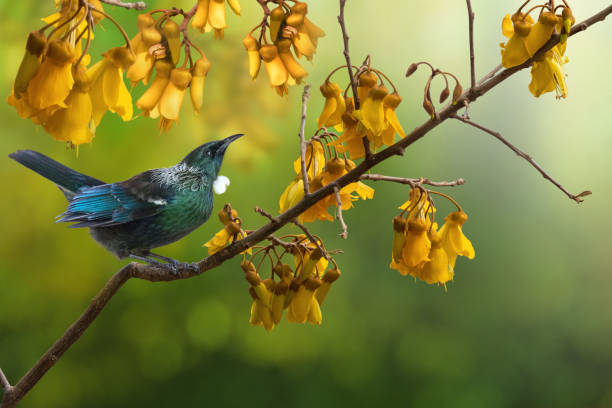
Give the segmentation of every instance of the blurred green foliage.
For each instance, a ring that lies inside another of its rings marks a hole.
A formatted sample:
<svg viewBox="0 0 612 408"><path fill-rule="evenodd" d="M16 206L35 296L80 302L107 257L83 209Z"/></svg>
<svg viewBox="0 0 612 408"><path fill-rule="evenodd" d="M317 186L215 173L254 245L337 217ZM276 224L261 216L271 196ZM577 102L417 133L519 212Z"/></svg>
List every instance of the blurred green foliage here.
<svg viewBox="0 0 612 408"><path fill-rule="evenodd" d="M22 402L24 407L245 406L323 407L392 404L411 407L612 406L612 319L610 241L612 126L609 119L612 97L609 79L611 25L608 20L569 40L568 99L557 102L551 94L536 99L528 93L528 71L512 77L469 108L473 119L498 131L531 154L573 193L589 188L595 193L578 207L492 137L454 121L439 127L408 150L404 158L391 159L376 171L391 175L443 179L466 178L466 185L450 191L471 217L464 228L477 250L475 261L459 260L455 280L447 290L402 277L388 268L391 248L391 219L409 192L404 186L375 184L376 198L346 212L350 240L338 239L339 225L319 222L311 228L326 238L327 246L345 250L337 259L343 273L324 305L322 327L282 324L270 333L248 325L250 298L236 258L198 278L166 284L130 280L86 333ZM211 34L196 37L213 64L207 80L203 113L195 118L186 102L179 124L167 134L158 135L156 122L142 117L126 123L107 113L91 146L81 146L79 157L25 120L6 104L0 104L2 196L0 214L4 237L0 249L0 366L15 383L83 310L105 281L124 264L95 244L84 230L73 230L52 221L65 207L65 199L52 184L6 157L18 148L36 149L80 171L111 182L125 179L145 169L173 165L198 144L242 131L248 136L230 149L223 171L233 182L227 194L216 198L216 209L229 200L240 213L247 228L255 228L265 221L251 211L255 205L277 212L279 194L293 177L291 163L297 155L300 88L292 87L288 99L280 99L268 86L265 72L251 84L241 38L261 17L255 1L243 0L243 17L230 16L225 40L213 42ZM426 74L423 69L409 79L402 78L409 63L425 59L469 82L466 10L463 0L348 2L346 14L354 62L371 53L373 64L394 79L404 99L397 112L407 131L427 119L420 106ZM0 95L7 95L23 52L27 32L39 27L39 18L52 12L52 2L2 0ZM313 65L307 64L313 86L307 130L312 132L323 101L316 89L331 69L343 63L336 1L311 0L309 17L326 31ZM481 76L499 63L500 20L521 3L475 0L476 70ZM207 255L202 245L221 225L213 218L200 229L160 253L190 262ZM110 24L95 40L94 57L122 40ZM572 3L577 22L610 4L605 0ZM111 10L132 36L135 31L135 11ZM150 7L191 7L187 0L150 1Z"/></svg>

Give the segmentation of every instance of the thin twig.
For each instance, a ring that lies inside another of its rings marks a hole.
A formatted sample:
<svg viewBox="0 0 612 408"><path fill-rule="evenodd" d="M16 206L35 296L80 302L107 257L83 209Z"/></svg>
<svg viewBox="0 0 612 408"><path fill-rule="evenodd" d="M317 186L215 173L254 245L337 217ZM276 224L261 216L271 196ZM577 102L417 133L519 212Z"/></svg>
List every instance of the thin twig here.
<svg viewBox="0 0 612 408"><path fill-rule="evenodd" d="M504 70L498 74L481 81L471 93L464 92L455 104L451 103L441 109L438 116L423 123L398 142L372 155L371 160L364 160L352 170L333 182L312 193L293 206L270 222L249 234L244 238L233 243L214 254L203 259L197 265L199 270L185 269L176 274L169 270L142 264L132 263L124 267L111 278L82 315L20 380L13 388L19 387L19 393L13 392L3 394L1 408L13 407L40 379L57 360L83 333L91 324L110 299L128 279L134 278L157 282L165 282L194 277L218 266L268 237L288 223L294 222L295 218L319 201L334 193L334 187L341 188L360 179L360 177L377 164L399 153L420 139L437 126L454 115L463 105L463 101L473 102L512 75L531 65L534 59L540 57L559 42L560 36L555 33L551 38L533 57L519 66ZM571 29L570 36L585 30L590 26L605 19L612 11L611 5L575 26Z"/></svg>
<svg viewBox="0 0 612 408"><path fill-rule="evenodd" d="M306 227L301 223L296 220L298 219L295 219L291 221L291 222L301 229L311 242L320 250L323 255L324 258L328 260L330 259L330 257L327 252L320 245L317 239L312 236L312 235Z"/></svg>
<svg viewBox="0 0 612 408"><path fill-rule="evenodd" d="M472 10L471 2L470 0L466 0L469 22L469 38L470 60L470 68L471 88L474 88L476 84L475 64L474 49L474 27L473 29L474 21L474 14Z"/></svg>
<svg viewBox="0 0 612 408"><path fill-rule="evenodd" d="M348 231L347 226L343 218L342 207L342 202L340 194L340 189L339 191L338 187L334 186L334 192L336 197L337 207L337 218L339 219L342 229L342 233L340 234L340 238L347 239L348 235Z"/></svg>
<svg viewBox="0 0 612 408"><path fill-rule="evenodd" d="M452 117L483 131L493 136L507 146L519 156L526 160L529 163L546 179L552 183L563 192L571 199L579 203L583 201L582 197L592 194L588 190L576 195L570 193L559 183L555 180L539 165L535 161L532 157L519 149L506 139L498 132L494 131L463 117L458 115L451 116Z"/></svg>
<svg viewBox="0 0 612 408"><path fill-rule="evenodd" d="M500 71L504 67L500 64L497 66L492 70L484 76L479 80L477 81L476 85L479 86L484 82L487 80L488 80L493 77L496 73Z"/></svg>
<svg viewBox="0 0 612 408"><path fill-rule="evenodd" d="M271 215L271 214L257 206L256 206L254 210L261 215L265 216L267 218L272 222L274 223L278 223L279 222L277 218Z"/></svg>
<svg viewBox="0 0 612 408"><path fill-rule="evenodd" d="M114 6L125 8L127 9L144 10L147 8L147 4L143 1L131 2L124 2L116 0L99 0L103 3Z"/></svg>
<svg viewBox="0 0 612 408"><path fill-rule="evenodd" d="M1 386L4 393L10 393L12 389L12 387L9 382L7 378L1 368L0 369L0 386Z"/></svg>
<svg viewBox="0 0 612 408"><path fill-rule="evenodd" d="M339 0L340 4L340 10L339 15L337 18L342 31L344 47L343 54L345 58L349 75L349 78L352 91L355 111L360 109L360 102L357 91L357 84L353 72L353 68L350 57L349 50L349 36L348 36L345 24L344 11L346 0ZM365 152L365 159L366 161L370 159L372 155L368 138L365 135L362 139Z"/></svg>
<svg viewBox="0 0 612 408"><path fill-rule="evenodd" d="M420 184L424 184L432 186L443 187L452 187L461 185L465 184L465 180L462 178L452 181L433 181L427 178L404 178L389 176L378 174L365 174L360 177L361 180L382 181L392 182L411 185L413 187Z"/></svg>
<svg viewBox="0 0 612 408"><path fill-rule="evenodd" d="M302 103L301 120L299 134L298 134L300 141L300 154L301 170L303 182L304 195L307 196L310 192L309 187L308 174L306 166L306 155L305 128L307 108L307 103L310 96L309 92L312 84L306 84L304 87L302 97ZM312 150L311 156L314 157L314 146L311 146Z"/></svg>

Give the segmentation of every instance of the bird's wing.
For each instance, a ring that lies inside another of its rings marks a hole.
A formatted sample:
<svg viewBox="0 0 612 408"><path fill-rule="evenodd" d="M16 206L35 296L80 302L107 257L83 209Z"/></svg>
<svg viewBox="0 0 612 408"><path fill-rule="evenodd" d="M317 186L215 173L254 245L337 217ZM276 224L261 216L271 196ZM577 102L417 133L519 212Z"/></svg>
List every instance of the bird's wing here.
<svg viewBox="0 0 612 408"><path fill-rule="evenodd" d="M172 192L154 180L154 169L140 174L124 182L96 186L80 190L71 201L66 212L62 214L58 222L78 222L70 227L103 227L117 225L152 216L159 213L168 203L172 196Z"/></svg>

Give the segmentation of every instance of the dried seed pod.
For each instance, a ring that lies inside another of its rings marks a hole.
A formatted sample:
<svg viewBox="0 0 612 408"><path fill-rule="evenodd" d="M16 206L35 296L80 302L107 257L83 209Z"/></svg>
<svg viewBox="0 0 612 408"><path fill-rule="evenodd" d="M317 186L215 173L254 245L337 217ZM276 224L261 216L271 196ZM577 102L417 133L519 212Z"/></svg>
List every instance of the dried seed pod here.
<svg viewBox="0 0 612 408"><path fill-rule="evenodd" d="M408 68L406 73L405 76L408 77L412 75L418 68L418 64L414 63L412 63Z"/></svg>
<svg viewBox="0 0 612 408"><path fill-rule="evenodd" d="M452 98L453 104L456 104L458 100L461 96L463 92L463 90L460 84L458 83L457 83L453 91L453 95Z"/></svg>
<svg viewBox="0 0 612 408"><path fill-rule="evenodd" d="M448 86L443 89L443 90L440 94L439 98L439 102L442 103L449 97L450 93Z"/></svg>

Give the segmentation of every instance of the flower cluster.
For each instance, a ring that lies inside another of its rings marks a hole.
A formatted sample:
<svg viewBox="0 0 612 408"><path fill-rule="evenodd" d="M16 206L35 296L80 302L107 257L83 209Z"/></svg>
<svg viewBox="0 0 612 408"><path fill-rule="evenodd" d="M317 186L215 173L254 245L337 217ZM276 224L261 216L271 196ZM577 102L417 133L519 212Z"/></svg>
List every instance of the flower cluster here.
<svg viewBox="0 0 612 408"><path fill-rule="evenodd" d="M542 46L555 34L560 34L560 43L536 58L532 65L531 74L532 78L529 89L534 96L538 97L544 93L555 91L557 98L565 98L567 94L567 87L565 83L565 76L562 66L569 60L564 55L567 44L566 40L575 21L571 9L565 4L554 7L554 2L548 2L533 7L523 14L522 9L530 1L526 1L512 16L506 15L502 22L502 34L508 38L507 43L501 43L502 65L507 68L513 67L522 64L530 58L534 57ZM536 9L541 10L536 23L529 13ZM558 9L562 9L560 13L555 14Z"/></svg>
<svg viewBox="0 0 612 408"><path fill-rule="evenodd" d="M215 254L228 245L237 240L246 237L247 233L242 228L242 222L238 215L237 211L235 211L228 202L218 214L219 219L224 226L225 227L218 232L202 246L208 248L208 254L211 255ZM250 248L245 252L251 253Z"/></svg>
<svg viewBox="0 0 612 408"><path fill-rule="evenodd" d="M148 85L151 77L155 71L155 77L145 92L136 102L136 106L143 111L144 117L159 118L159 130L168 131L178 120L181 107L184 100L187 88L189 88L191 102L195 112L199 113L203 103L203 95L205 80L211 65L201 49L191 42L183 27L180 26L171 18L185 14L182 10L170 9L168 10L158 10L138 16L138 32L131 42L136 54L136 60L127 72L127 76L132 82L132 86L142 81L143 85ZM210 8L215 15L220 14L215 10L219 2L211 1ZM199 58L194 61L191 52L192 47L198 52ZM208 4L208 2L198 2L198 10ZM223 11L223 21L225 21L224 2L219 4ZM151 14L160 12L159 17L155 18ZM178 66L182 56L182 65ZM197 11L193 18L198 15Z"/></svg>
<svg viewBox="0 0 612 408"><path fill-rule="evenodd" d="M340 275L340 271L332 258L333 268L327 269L329 262L326 258L325 250L320 239L317 246L304 235L289 235L290 241L275 240L270 245L260 248L249 260L245 259L241 266L250 285L249 292L253 300L251 308L250 323L255 326L262 325L268 332L281 322L283 311L287 311L287 318L288 322L302 323L321 324L322 320L321 306L328 295L332 283L336 281ZM267 256L270 260L272 267L272 278L262 280L258 272L259 268ZM287 254L292 255L294 267L282 262L282 257ZM252 260L259 254L263 254L260 265L256 267ZM276 248L278 245L283 251L279 258ZM272 257L272 253L276 258L276 263Z"/></svg>
<svg viewBox="0 0 612 408"><path fill-rule="evenodd" d="M392 82L381 72L372 68L368 68L362 72L357 72L356 81L358 81L357 94L360 104L359 109L355 109L354 97L347 97L348 85L344 93L338 84L330 81L330 77L337 71L345 66L335 68L319 89L325 99L324 107L317 121L318 128L326 128L333 127L338 131L344 132L332 144L338 152L345 153L353 160L361 158L365 156L364 137L375 151L383 145L389 146L394 143L396 134L405 138L405 133L396 115L395 111L402 99ZM386 79L394 90L390 94L382 79Z"/></svg>
<svg viewBox="0 0 612 408"><path fill-rule="evenodd" d="M67 142L72 146L91 142L95 133L95 129L104 111L109 110L118 113L125 121L131 118L131 98L129 109L122 103L125 95L120 88L111 95L103 95L101 82L86 68L91 58L87 53L93 37L94 26L103 18L109 18L98 0L86 2L75 0L64 0L56 3L60 7L59 11L43 19L46 25L28 35L25 54L20 65L10 94L7 99L8 104L15 107L20 117L30 119L58 140ZM111 65L104 73L109 84L116 85L117 81L121 82L121 71L134 62L130 48L118 47L107 51L104 55Z"/></svg>
<svg viewBox="0 0 612 408"><path fill-rule="evenodd" d="M225 0L198 0L196 11L191 21L192 27L199 30L201 32L209 32L214 30L214 39L223 39L224 35L224 29L227 28ZM241 7L238 0L227 0L228 4L235 14L240 16L241 12Z"/></svg>
<svg viewBox="0 0 612 408"><path fill-rule="evenodd" d="M393 219L393 239L391 268L397 270L403 275L409 275L422 280L429 284L437 283L444 285L449 281L453 280L455 263L458 256L464 256L472 260L475 255L474 249L471 243L462 232L462 226L467 220L467 216L453 199L438 192L429 191L418 186L410 190L410 200L400 206L402 213ZM458 211L452 212L445 218L445 222L439 230L434 216L436 211L430 193L441 195L449 199L458 207Z"/></svg>
<svg viewBox="0 0 612 408"><path fill-rule="evenodd" d="M310 192L314 192L344 175L355 167L355 163L351 160L346 158L340 158L337 151L329 141L336 135L325 133L315 135L308 143L305 152L305 164ZM282 193L279 203L281 213L297 204L304 196L304 187L301 169L301 158L297 158L294 163L295 178ZM339 190L342 211L352 208L354 201L361 199L372 199L375 190L361 182L353 182ZM335 195L330 195L316 203L299 216L299 222L312 222L318 219L333 221L334 217L328 212L328 207L337 207L338 201ZM326 142L329 150L327 155L322 140Z"/></svg>
<svg viewBox="0 0 612 408"><path fill-rule="evenodd" d="M260 69L262 60L268 75L271 87L275 88L278 95L282 96L288 94L288 85L299 84L307 74L295 57L299 58L304 57L311 62L315 52L319 38L325 36L324 32L306 17L308 8L305 2L295 1L293 6L289 7L284 0L272 0L273 3L277 3L277 7L270 11L264 6L265 15L263 21L251 30L244 39L243 43L248 54L250 77L255 81ZM258 39L254 33L259 30Z"/></svg>

